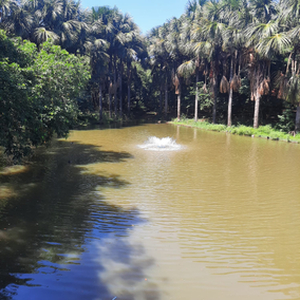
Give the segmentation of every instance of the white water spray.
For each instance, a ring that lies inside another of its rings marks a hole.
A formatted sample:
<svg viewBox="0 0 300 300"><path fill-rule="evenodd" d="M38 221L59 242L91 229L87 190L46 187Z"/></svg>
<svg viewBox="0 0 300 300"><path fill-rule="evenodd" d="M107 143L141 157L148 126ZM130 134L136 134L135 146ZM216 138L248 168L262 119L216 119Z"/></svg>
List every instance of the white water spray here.
<svg viewBox="0 0 300 300"><path fill-rule="evenodd" d="M154 136L150 137L149 137L147 141L142 145L139 145L139 147L146 150L159 151L174 151L179 150L183 147L181 145L177 144L175 140L170 137L158 138Z"/></svg>

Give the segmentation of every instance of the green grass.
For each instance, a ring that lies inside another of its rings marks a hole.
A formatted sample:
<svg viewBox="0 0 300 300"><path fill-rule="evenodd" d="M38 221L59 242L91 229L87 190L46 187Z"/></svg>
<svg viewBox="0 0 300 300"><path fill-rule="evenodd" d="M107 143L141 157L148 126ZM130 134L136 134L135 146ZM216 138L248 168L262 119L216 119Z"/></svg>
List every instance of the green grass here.
<svg viewBox="0 0 300 300"><path fill-rule="evenodd" d="M294 136L284 132L279 131L274 129L269 125L261 126L255 130L255 128L243 125L228 127L222 124L214 124L204 121L200 121L196 122L192 119L185 119L178 122L175 118L171 123L177 125L181 125L188 126L205 130L221 132L227 132L238 135L259 137L266 138L273 140L280 140L290 142L300 143L300 134L297 134Z"/></svg>

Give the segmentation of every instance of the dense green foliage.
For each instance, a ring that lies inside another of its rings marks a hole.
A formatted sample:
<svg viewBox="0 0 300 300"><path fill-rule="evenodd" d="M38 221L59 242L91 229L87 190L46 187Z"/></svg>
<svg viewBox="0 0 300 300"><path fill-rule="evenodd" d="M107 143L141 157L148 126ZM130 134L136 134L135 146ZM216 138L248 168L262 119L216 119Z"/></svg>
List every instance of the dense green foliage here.
<svg viewBox="0 0 300 300"><path fill-rule="evenodd" d="M6 0L0 2L0 26L6 30L9 36L18 35L35 43L39 49L42 43L49 40L77 56L86 56L90 62L91 70L91 79L85 95L78 99L79 106L84 113L99 110L101 122L103 118L103 110L108 111L108 118L123 118L125 114L130 115L131 108L141 105L135 96L143 94L144 86L134 86L133 80L140 76L136 72L136 64L144 63L147 54L145 41L139 33L139 29L128 14L122 14L117 8L101 7L95 7L90 10L82 10L79 2L71 0L50 0L24 1ZM122 100L127 96L127 104Z"/></svg>
<svg viewBox="0 0 300 300"><path fill-rule="evenodd" d="M122 14L117 8L95 7L89 10L81 10L79 2L72 0L50 0L24 1L6 0L0 2L0 28L4 28L9 38L2 31L0 44L1 82L0 92L1 106L1 145L17 158L27 154L33 146L40 145L49 140L54 133L64 137L78 116L78 124L89 122L111 122L139 116L146 111L154 111L158 118L169 119L177 114L177 119L194 116L195 121L200 117L210 121L225 124L229 127L239 124L252 125L255 129L260 125L270 124L282 132L300 131L300 23L298 19L299 7L297 0L283 0L279 2L270 0L204 1L195 0L189 1L185 12L179 19L174 18L154 29L145 37L141 35L139 29L128 14ZM76 102L81 111L77 116Z"/></svg>
<svg viewBox="0 0 300 300"><path fill-rule="evenodd" d="M62 137L66 135L76 120L77 110L76 98L89 78L88 64L84 60L69 54L66 50L61 50L60 46L55 46L48 42L42 43L40 51L37 50L36 45L28 41L23 42L19 39L13 41L7 38L4 32L0 31L0 101L0 144L8 155L13 155L13 159L18 159L25 155L29 154L33 146L41 145L50 140L54 133Z"/></svg>
<svg viewBox="0 0 300 300"><path fill-rule="evenodd" d="M298 17L299 7L297 0L270 1L272 0L202 1L189 1L186 12L178 19L174 18L161 26L152 30L148 37L154 77L157 88L165 95L167 101L169 91L175 92L177 100L177 116L179 120L182 109L191 116L192 99L188 93L192 85L195 92L194 103L194 118L198 119L199 109L198 102L204 98L197 87L200 81L202 86L213 102L211 108L200 106L201 114L206 117L210 114L212 122L227 122L228 127L239 122L250 123L252 118L254 127L267 122L275 123L279 121L279 115L287 117L283 110L285 100L292 104L289 108L293 114L293 121L296 131L300 130L300 110L299 51L300 25ZM168 104L165 100L165 111L168 111ZM281 116L280 123L285 120ZM291 127L291 122L286 129Z"/></svg>

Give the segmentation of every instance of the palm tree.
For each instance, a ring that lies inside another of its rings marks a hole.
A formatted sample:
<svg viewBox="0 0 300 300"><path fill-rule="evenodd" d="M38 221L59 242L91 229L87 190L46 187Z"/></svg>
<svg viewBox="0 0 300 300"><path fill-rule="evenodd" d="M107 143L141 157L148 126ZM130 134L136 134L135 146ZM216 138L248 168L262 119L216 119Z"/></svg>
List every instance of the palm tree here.
<svg viewBox="0 0 300 300"><path fill-rule="evenodd" d="M270 71L271 65L270 57L266 56L263 51L258 51L263 41L278 33L278 20L275 19L276 9L271 0L250 0L250 10L252 17L252 22L245 30L245 35L248 39L246 45L248 48L249 74L251 95L251 100L255 101L254 114L253 127L257 128L259 124L259 116L260 100L262 95L267 95L270 91L271 69Z"/></svg>
<svg viewBox="0 0 300 300"><path fill-rule="evenodd" d="M196 72L196 82L195 113L195 121L199 120L198 119L198 107L199 89L198 85L199 79L199 71L203 69L204 79L204 83L203 90L207 92L207 79L209 64L210 59L211 61L212 49L212 44L208 41L203 39L203 36L199 35L198 34L199 27L199 23L195 23L194 36L197 38L198 35L198 40L193 40L193 45L192 43L193 51L193 52L196 56L195 62Z"/></svg>
<svg viewBox="0 0 300 300"><path fill-rule="evenodd" d="M184 47L182 41L181 37L180 30L182 23L180 19L173 18L168 24L168 33L166 39L166 48L170 54L170 57L172 61L172 78L173 84L175 88L175 93L177 96L177 117L180 121L181 109L181 90L182 90L181 86L182 84L179 72L178 71L178 67L183 58Z"/></svg>
<svg viewBox="0 0 300 300"><path fill-rule="evenodd" d="M153 30L148 38L150 46L149 47L149 54L151 58L152 73L157 72L160 79L161 84L160 91L164 90L165 96L164 113L166 117L168 110L168 91L170 80L171 70L171 66L172 60L169 51L167 50L167 46L168 24L166 23L161 26Z"/></svg>
<svg viewBox="0 0 300 300"><path fill-rule="evenodd" d="M17 7L17 2L14 0L0 0L0 27L2 27L2 25L8 15L9 17Z"/></svg>
<svg viewBox="0 0 300 300"><path fill-rule="evenodd" d="M233 91L237 92L240 87L241 83L240 73L241 65L241 57L243 48L245 41L243 33L243 29L246 25L245 18L241 18L242 13L241 13L244 9L242 1L223 0L222 4L224 9L225 15L229 22L224 32L224 42L223 47L225 52L229 54L230 60L229 82L228 87L229 85L228 105L227 122L228 127L232 126L232 111Z"/></svg>
<svg viewBox="0 0 300 300"><path fill-rule="evenodd" d="M127 13L121 19L119 31L116 37L118 42L119 72L118 74L120 90L119 88L120 96L120 106L119 104L120 112L119 114L122 118L123 97L122 99L122 81L123 71L124 67L123 64L125 61L127 68L127 73L131 78L131 62L134 61L143 50L143 44L142 40L140 36L139 29L135 23L133 22L131 17ZM128 103L127 107L130 108L130 91L128 91ZM130 89L130 79L128 83L128 89Z"/></svg>
<svg viewBox="0 0 300 300"><path fill-rule="evenodd" d="M196 123L198 120L198 95L199 91L198 91L199 71L199 60L192 59L182 63L178 68L177 71L179 75L187 79L188 79L195 73L196 73L195 90L196 88L195 101L195 108L194 119Z"/></svg>
<svg viewBox="0 0 300 300"><path fill-rule="evenodd" d="M195 19L199 14L198 12L202 9L200 5L195 1L193 2L189 2L187 9L186 16L182 24L181 33L181 45L182 51L188 59L183 62L178 68L177 70L180 75L187 79L191 78L196 73L195 80L195 91L196 89L195 98L195 102L194 119L196 123L198 120L198 102L199 90L198 86L199 76L200 63L201 59L200 55L194 51L194 42L192 38L193 30L193 23Z"/></svg>
<svg viewBox="0 0 300 300"><path fill-rule="evenodd" d="M98 39L100 38L106 40L108 46L106 50L109 60L107 74L108 83L109 103L109 117L112 118L112 95L114 95L115 115L116 117L117 105L116 93L117 87L117 51L118 45L116 45L116 36L118 32L117 27L119 24L121 17L120 12L115 8L111 9L108 7L104 6L102 7L98 7L92 8L89 18L90 18L91 27L92 31L91 34L94 38Z"/></svg>
<svg viewBox="0 0 300 300"><path fill-rule="evenodd" d="M90 62L92 71L92 82L97 84L95 85L98 86L99 90L99 119L100 123L102 121L103 105L103 93L104 85L108 69L108 63L109 57L106 52L107 46L107 44L105 40L100 39L96 39L93 43L93 46L91 50Z"/></svg>
<svg viewBox="0 0 300 300"><path fill-rule="evenodd" d="M284 99L296 105L297 107L295 121L295 132L300 132L300 99L299 95L300 91L300 79L299 75L300 71L299 66L300 40L300 25L299 21L300 5L299 0L286 0L282 2L282 10L279 18L282 24L287 31L280 34L281 35L265 42L266 46L271 44L274 48L274 42L277 47L279 52L289 54L285 72L282 72L279 77L279 97ZM279 39L280 45L278 42Z"/></svg>
<svg viewBox="0 0 300 300"><path fill-rule="evenodd" d="M146 50L144 44L144 42L139 32L139 30L137 26L132 22L130 24L130 30L127 34L126 32L127 37L126 42L124 45L124 61L126 62L127 74L127 113L129 117L130 112L130 108L131 88L131 82L133 73L132 64L138 57L141 57L146 55ZM120 102L120 106L122 105Z"/></svg>
<svg viewBox="0 0 300 300"><path fill-rule="evenodd" d="M259 22L267 23L271 21L276 14L277 12L275 5L275 4L276 3L271 0L250 0L250 10L252 10L252 14L254 18L254 19L259 20Z"/></svg>
<svg viewBox="0 0 300 300"><path fill-rule="evenodd" d="M223 32L226 26L223 19L224 15L220 14L221 6L220 2L207 2L204 6L203 11L203 15L201 19L195 24L194 32L195 36L199 35L201 41L207 41L210 46L209 52L210 68L210 78L213 96L214 96L213 113L213 123L217 122L216 121L217 102L218 92L218 76L220 72L219 67L220 62L222 54Z"/></svg>
<svg viewBox="0 0 300 300"><path fill-rule="evenodd" d="M181 84L179 74L177 72L173 71L174 72L172 76L173 84L175 88L175 93L177 96L177 120L180 121L181 111Z"/></svg>
<svg viewBox="0 0 300 300"><path fill-rule="evenodd" d="M59 37L55 32L47 30L47 29L43 27L40 27L35 29L33 35L35 43L39 46L40 45L46 41L50 39L51 40L55 43L59 43Z"/></svg>
<svg viewBox="0 0 300 300"><path fill-rule="evenodd" d="M16 9L11 10L11 15L10 13L9 17L5 18L4 26L6 30L7 30L9 34L14 34L22 37L23 38L28 38L32 29L33 23L33 18L28 11L25 6L23 6L19 5L14 8Z"/></svg>

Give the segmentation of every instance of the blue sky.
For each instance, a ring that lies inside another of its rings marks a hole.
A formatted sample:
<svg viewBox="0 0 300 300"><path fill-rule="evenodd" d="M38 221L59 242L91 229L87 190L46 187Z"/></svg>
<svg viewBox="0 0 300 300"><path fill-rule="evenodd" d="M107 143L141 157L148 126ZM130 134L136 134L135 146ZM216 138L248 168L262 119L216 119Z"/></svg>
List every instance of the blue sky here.
<svg viewBox="0 0 300 300"><path fill-rule="evenodd" d="M82 8L90 8L94 6L108 6L112 7L117 6L119 10L123 13L129 13L133 18L134 22L138 25L142 32L142 33L146 34L152 28L161 25L173 17L179 18L184 12L188 0L113 0L115 1L107 0L81 0Z"/></svg>

